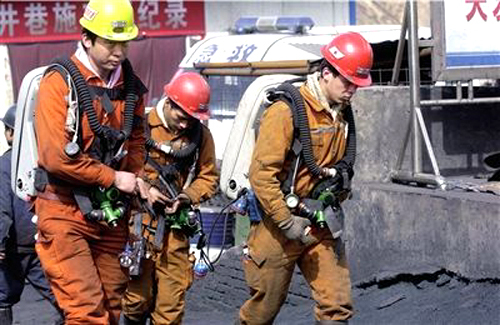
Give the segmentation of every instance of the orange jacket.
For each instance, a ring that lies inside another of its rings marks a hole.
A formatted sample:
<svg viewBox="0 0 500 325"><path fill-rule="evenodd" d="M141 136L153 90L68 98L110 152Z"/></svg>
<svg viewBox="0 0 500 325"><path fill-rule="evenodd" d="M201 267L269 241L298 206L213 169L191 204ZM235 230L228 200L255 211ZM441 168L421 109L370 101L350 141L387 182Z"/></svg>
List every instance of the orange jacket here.
<svg viewBox="0 0 500 325"><path fill-rule="evenodd" d="M194 180L186 189L182 190L191 200L192 204L197 204L201 201L209 199L215 193L219 178L219 174L216 168L215 147L214 141L210 132L206 126L202 125L202 142L199 149L199 157L196 166L196 174ZM167 129L163 125L155 108L148 114L148 123L150 130L152 139L160 143L169 143L173 149L178 150L189 143L186 135L175 136ZM173 158L156 149L151 149L149 154L151 159L155 160L159 165L163 166L173 162ZM145 169L145 173L150 182L155 183L158 177L158 172L150 165L146 164ZM189 166L181 172L177 181L176 188L181 189L185 182L189 172Z"/></svg>
<svg viewBox="0 0 500 325"><path fill-rule="evenodd" d="M76 185L88 185L108 187L114 183L114 170L97 160L90 157L87 153L95 137L90 127L87 115L83 114L81 125L82 145L81 152L76 158L69 158L64 151L64 147L71 139L70 135L65 129L65 124L67 112L67 103L68 87L61 74L55 71L50 71L41 81L37 105L35 113L35 123L38 147L39 165L52 175ZM145 140L143 123L135 123L132 132L124 147L129 152L119 165L119 170L132 172L138 174L141 170L144 163L145 155L144 144ZM125 100L118 100L112 101L114 109L111 113L107 114L101 104L100 99L94 99L94 106L99 122L103 125L107 125L117 129L122 129ZM104 82L90 71L77 59L73 55L72 60L76 65L89 85L105 87ZM134 112L136 120L144 121L144 104L142 96ZM123 87L123 72L118 82L115 87Z"/></svg>
<svg viewBox="0 0 500 325"><path fill-rule="evenodd" d="M294 132L292 111L285 102L279 101L270 106L264 113L254 151L249 173L249 181L266 215L270 216L276 223L291 217L290 211L284 200L284 196L280 188L282 183L286 178L291 169L290 162L293 156L290 151L294 136ZM343 158L346 147L345 121L340 113L334 121L331 115L310 92L304 84L299 90L304 101L311 132L312 148L316 163L321 167L331 166ZM298 171L295 182L295 193L302 198L306 197L318 181L308 170L303 162Z"/></svg>

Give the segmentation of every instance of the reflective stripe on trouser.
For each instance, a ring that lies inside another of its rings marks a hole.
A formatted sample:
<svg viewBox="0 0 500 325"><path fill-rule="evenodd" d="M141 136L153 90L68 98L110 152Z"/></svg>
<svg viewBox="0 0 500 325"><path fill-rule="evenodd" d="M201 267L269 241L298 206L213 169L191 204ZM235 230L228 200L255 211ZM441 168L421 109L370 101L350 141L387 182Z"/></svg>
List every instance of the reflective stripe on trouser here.
<svg viewBox="0 0 500 325"><path fill-rule="evenodd" d="M76 206L62 204L37 198L36 205L36 212L38 216L38 237L36 249L54 294L60 307L65 311L66 324L118 324L120 311L120 298L126 288L128 276L125 270L120 267L118 256L123 249L128 232L125 219L121 221L117 227L113 229L84 219Z"/></svg>
<svg viewBox="0 0 500 325"><path fill-rule="evenodd" d="M186 235L176 230L167 232L164 241L164 246L162 252L153 259L143 260L141 276L130 280L127 290L122 300L122 308L123 312L129 319L137 321L141 319L146 314L151 312L151 318L154 324L181 324L184 313L185 305L185 294L187 290L191 285L193 281L193 264L189 260L189 241ZM156 293L156 297L152 296Z"/></svg>
<svg viewBox="0 0 500 325"><path fill-rule="evenodd" d="M239 315L241 324L271 324L278 313L286 298L295 266L297 264L311 289L313 298L317 303L314 310L315 320L347 320L353 315L349 270L346 262L344 245L338 240L334 240L329 230L313 229L312 234L317 240L307 247L296 241L287 240L269 219L256 225L252 225L248 238L249 256L244 256L243 263L247 284L250 288L251 298L241 307Z"/></svg>

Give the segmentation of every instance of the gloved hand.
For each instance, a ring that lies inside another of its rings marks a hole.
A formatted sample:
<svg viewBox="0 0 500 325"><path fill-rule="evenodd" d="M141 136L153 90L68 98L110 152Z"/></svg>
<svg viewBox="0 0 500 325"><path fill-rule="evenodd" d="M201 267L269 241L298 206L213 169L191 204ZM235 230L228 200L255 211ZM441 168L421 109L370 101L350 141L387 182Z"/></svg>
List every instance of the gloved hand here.
<svg viewBox="0 0 500 325"><path fill-rule="evenodd" d="M307 245L311 244L315 239L308 233L310 232L306 229L311 226L311 222L308 219L296 216L291 216L291 217L278 223L278 228L282 230L284 235L287 239L294 240L299 240L302 244Z"/></svg>

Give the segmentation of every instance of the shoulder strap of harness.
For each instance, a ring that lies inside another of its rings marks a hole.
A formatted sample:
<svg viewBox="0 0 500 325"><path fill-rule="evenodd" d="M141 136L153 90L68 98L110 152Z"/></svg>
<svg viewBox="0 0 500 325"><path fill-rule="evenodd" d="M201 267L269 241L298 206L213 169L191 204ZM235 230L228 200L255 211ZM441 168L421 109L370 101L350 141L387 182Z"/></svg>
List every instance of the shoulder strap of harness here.
<svg viewBox="0 0 500 325"><path fill-rule="evenodd" d="M316 177L325 176L322 168L318 166L314 158L311 141L309 124L305 107L304 101L298 89L292 85L295 82L304 80L303 78L287 81L268 93L268 101L273 102L279 100L284 101L290 108L292 112L294 128L294 138L291 149L293 156L291 162L292 167L281 187L282 193L289 194L294 182L294 177L300 164L300 157L302 157L309 171ZM350 187L350 180L352 177L356 151L356 139L354 119L351 106L348 106L345 110L345 117L346 121L349 125L346 152L342 160L336 163L334 167L342 177L342 183L344 188Z"/></svg>

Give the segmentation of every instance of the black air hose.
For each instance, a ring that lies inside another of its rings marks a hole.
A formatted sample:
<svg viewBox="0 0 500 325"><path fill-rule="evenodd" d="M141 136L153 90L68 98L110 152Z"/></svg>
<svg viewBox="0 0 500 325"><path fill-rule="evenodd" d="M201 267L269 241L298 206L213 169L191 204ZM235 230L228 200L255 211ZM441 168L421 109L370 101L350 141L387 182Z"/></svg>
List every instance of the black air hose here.
<svg viewBox="0 0 500 325"><path fill-rule="evenodd" d="M67 58L58 58L54 60L54 63L62 65L63 67L67 69L75 85L78 96L79 106L83 108L87 116L91 130L98 136L102 136L104 132L102 127L99 122L93 106L93 100L89 90L86 82L81 73L71 59Z"/></svg>
<svg viewBox="0 0 500 325"><path fill-rule="evenodd" d="M147 138L149 139L146 139L145 145L147 150L149 151L150 149L155 148L157 147L157 143L153 140L151 138Z"/></svg>
<svg viewBox="0 0 500 325"><path fill-rule="evenodd" d="M312 149L312 144L308 119L303 100L297 88L288 82L284 82L275 90L279 92L283 91L287 99L291 101L291 107L294 118L294 127L299 129L299 139L302 144L302 156L308 169L315 177L319 177L322 173L322 169L317 165L314 159L314 155Z"/></svg>
<svg viewBox="0 0 500 325"><path fill-rule="evenodd" d="M137 91L138 90L136 77L133 71L133 69L128 59L125 59L122 64L124 71L124 85L126 96L125 100L124 121L124 125L122 129L125 139L128 139L132 131L133 125L135 107L139 98Z"/></svg>
<svg viewBox="0 0 500 325"><path fill-rule="evenodd" d="M93 100L86 82L81 73L71 59L67 58L58 58L53 62L61 65L67 69L75 85L78 96L79 104L84 110L87 116L91 130L99 137L105 136L103 128L99 121L93 105ZM125 86L126 100L125 98L124 124L122 133L124 137L123 139L118 139L118 141L126 140L130 135L132 130L133 124L135 107L139 97L137 94L137 80L130 63L127 58L123 63Z"/></svg>
<svg viewBox="0 0 500 325"><path fill-rule="evenodd" d="M342 160L337 163L338 164L344 162L351 170L354 166L356 157L356 147L357 145L356 140L355 123L353 111L350 105L345 109L345 120L348 124L348 131L346 149L345 154Z"/></svg>
<svg viewBox="0 0 500 325"><path fill-rule="evenodd" d="M197 122L196 125L196 129L194 130L190 139L190 143L185 147L179 150L173 150L168 154L175 159L182 160L192 157L196 150L201 144L202 132L202 128L201 123ZM152 148L159 149L160 145L155 141L150 138L146 140L146 147L148 150Z"/></svg>

